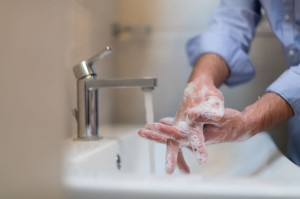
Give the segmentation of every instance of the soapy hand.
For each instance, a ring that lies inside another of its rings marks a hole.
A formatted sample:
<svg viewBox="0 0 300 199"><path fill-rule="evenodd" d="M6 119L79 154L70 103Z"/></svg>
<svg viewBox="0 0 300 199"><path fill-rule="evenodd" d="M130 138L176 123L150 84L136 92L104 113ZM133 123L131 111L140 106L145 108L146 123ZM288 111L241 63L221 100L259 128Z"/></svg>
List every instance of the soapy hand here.
<svg viewBox="0 0 300 199"><path fill-rule="evenodd" d="M169 145L167 152L167 161L169 157L171 163L165 162L172 165L170 166L166 165L167 172L171 173L168 167L176 166L176 156L177 158L177 164L180 170L186 173L189 173L189 169L184 159L181 151L181 147L186 147L193 151L192 141L190 141L189 134L175 126L171 126L172 124L172 118L164 118L158 123L151 124L147 124L145 128L139 131L139 135L148 139ZM203 137L205 137L205 144L213 144L226 142L239 141L245 140L252 136L252 132L247 130L246 127L245 120L242 113L234 109L226 108L224 116L217 122L213 124L207 124L195 123L191 124L191 128L197 133L203 132ZM202 161L201 157L195 156ZM202 142L200 145L204 145Z"/></svg>
<svg viewBox="0 0 300 199"><path fill-rule="evenodd" d="M245 120L242 113L236 110L229 108L225 108L225 113L222 119L214 124L204 124L203 129L203 134L205 138L205 144L214 144L228 142L238 141L242 141L247 139L253 135L246 127ZM146 138L157 142L166 144L169 139L179 142L179 147L186 147L192 151L192 147L187 133L180 130L173 126L170 126L170 123L164 122L167 120L172 122L172 118L164 118L160 120L160 123L147 124L144 129L139 131L139 135ZM194 124L194 128L197 128L197 124Z"/></svg>
<svg viewBox="0 0 300 199"><path fill-rule="evenodd" d="M209 78L203 77L194 80L187 85L184 92L184 98L174 120L166 119L161 120L161 123L151 124L146 125L146 128L139 131L140 136L163 143L167 143L166 168L166 172L172 174L177 164L182 171L189 173L189 170L182 156L181 147L186 147L191 148L199 164L207 163L207 154L204 142L203 130L204 124L215 124L223 118L224 114L224 102L222 94L215 86Z"/></svg>

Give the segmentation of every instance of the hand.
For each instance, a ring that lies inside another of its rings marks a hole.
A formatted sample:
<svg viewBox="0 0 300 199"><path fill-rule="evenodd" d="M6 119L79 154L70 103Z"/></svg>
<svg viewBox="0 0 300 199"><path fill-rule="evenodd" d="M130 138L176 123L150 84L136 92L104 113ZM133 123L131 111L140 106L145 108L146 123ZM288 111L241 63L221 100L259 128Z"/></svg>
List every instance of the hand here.
<svg viewBox="0 0 300 199"><path fill-rule="evenodd" d="M189 174L188 166L181 166L185 164L180 147L187 146L192 149L199 164L205 163L207 159L207 155L204 143L203 128L204 123L214 123L220 120L224 114L224 103L222 94L214 85L212 81L206 77L202 77L190 82L187 86L184 93L184 98L180 108L176 115L174 122L169 120L162 120L161 122L168 125L155 124L146 126L146 129L140 131L138 134L149 139L155 137L158 142L167 143L166 168L167 173L173 173L177 163L180 169ZM168 137L163 137L159 135L162 131L175 137L175 139L168 139Z"/></svg>
<svg viewBox="0 0 300 199"><path fill-rule="evenodd" d="M245 140L252 136L251 131L246 128L246 122L242 112L229 108L226 107L224 117L219 121L214 124L205 124L203 133L205 138L205 144L212 144ZM179 147L186 147L192 150L191 144L189 141L188 134L180 130L172 125L173 118L164 118L160 120L160 123L147 124L145 128L139 131L139 135L146 138L157 142L166 144L168 139L170 139L179 142ZM198 128L196 123L193 128Z"/></svg>
<svg viewBox="0 0 300 199"><path fill-rule="evenodd" d="M184 94L184 98L181 106L175 118L174 126L183 131L188 135L189 141L193 152L199 164L206 163L207 159L206 146L205 148L203 133L203 125L208 123L213 124L219 121L223 117L224 113L224 102L222 94L215 86L212 80L204 76L196 79L189 83L185 89Z"/></svg>
<svg viewBox="0 0 300 199"><path fill-rule="evenodd" d="M181 150L177 150L182 147L186 147L192 150L191 142L189 140L189 135L185 132L181 130L176 127L172 126L173 122L172 118L165 118L161 120L161 123L148 124L145 128L139 131L139 135L148 139L161 143L165 143L170 145L167 152L167 159L172 158L170 161L171 163L176 165L176 157L178 157L177 162L178 168L186 173L189 173L189 169L183 157ZM203 130L203 135L205 138L205 144L211 144L245 140L254 135L251 131L246 128L246 119L242 113L234 109L226 108L224 116L219 121L214 124L205 124ZM201 129L203 125L195 123L193 125L193 129Z"/></svg>

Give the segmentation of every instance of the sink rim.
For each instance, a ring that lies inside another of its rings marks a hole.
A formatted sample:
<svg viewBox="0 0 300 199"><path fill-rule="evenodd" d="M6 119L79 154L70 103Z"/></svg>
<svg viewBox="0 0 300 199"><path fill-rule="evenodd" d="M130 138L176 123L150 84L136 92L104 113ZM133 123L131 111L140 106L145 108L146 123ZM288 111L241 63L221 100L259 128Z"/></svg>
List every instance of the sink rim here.
<svg viewBox="0 0 300 199"><path fill-rule="evenodd" d="M223 196L230 195L238 196L240 194L250 196L277 196L291 197L300 196L300 191L299 187L300 183L293 183L277 182L272 179L265 178L241 177L217 177L201 176L201 174L185 175L171 175L173 176L163 175L141 174L135 175L131 173L105 174L99 174L98 172L97 176L68 176L64 178L64 182L67 187L92 189L102 191L100 192L106 191L119 192L121 186L121 191L128 192L134 192L170 194L170 190L174 194L186 193L198 195L204 194L209 195L217 195L219 194ZM136 133L140 126L131 126L124 129L121 125L117 127L112 127L112 129L122 129L122 133L116 133L107 137L102 140L85 142L86 141L76 141L75 145L88 145L94 144L96 152L102 151L105 147L109 147L118 143L118 140L123 139ZM75 158L85 155L83 150L82 154L73 154ZM290 162L287 158L282 156L283 160ZM86 148L86 152L92 149ZM175 185L177 189L173 189ZM137 191L136 187L140 187ZM271 139L268 134L268 139Z"/></svg>

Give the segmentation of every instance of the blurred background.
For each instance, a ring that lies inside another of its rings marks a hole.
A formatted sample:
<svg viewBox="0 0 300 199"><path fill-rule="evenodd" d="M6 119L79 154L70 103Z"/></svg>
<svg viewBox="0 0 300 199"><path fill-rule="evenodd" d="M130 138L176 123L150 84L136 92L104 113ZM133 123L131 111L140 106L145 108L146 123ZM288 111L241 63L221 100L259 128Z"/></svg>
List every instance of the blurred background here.
<svg viewBox="0 0 300 199"><path fill-rule="evenodd" d="M1 93L0 118L1 133L0 146L0 198L61 198L63 192L61 184L63 159L62 151L63 141L76 136L76 123L71 111L76 105L76 82L72 69L74 65L98 52L107 45L112 45L114 52L95 66L99 78L157 76L159 85L153 92L155 121L166 116L174 116L181 102L182 94L191 70L186 57L185 48L187 40L203 31L211 15L219 4L218 0L203 1L195 0L53 0L0 0L0 61L0 89ZM222 87L226 106L242 110L262 95L265 89L285 68L285 62L280 44L272 33L265 18L259 26L251 48L250 57L256 69L257 75L251 82L234 88ZM145 117L143 93L138 89L114 90L104 89L99 92L100 125L124 123L129 124L145 124ZM286 152L286 126L284 122L270 130L272 136L282 151Z"/></svg>

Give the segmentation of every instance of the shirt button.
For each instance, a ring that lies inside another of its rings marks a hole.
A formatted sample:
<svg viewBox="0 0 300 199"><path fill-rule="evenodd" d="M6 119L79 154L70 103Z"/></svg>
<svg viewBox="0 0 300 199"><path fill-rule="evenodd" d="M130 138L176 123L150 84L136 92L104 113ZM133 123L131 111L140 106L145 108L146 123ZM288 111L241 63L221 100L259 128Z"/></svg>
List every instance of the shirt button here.
<svg viewBox="0 0 300 199"><path fill-rule="evenodd" d="M294 55L294 50L289 50L289 55L292 56Z"/></svg>
<svg viewBox="0 0 300 199"><path fill-rule="evenodd" d="M284 18L287 22L290 18L290 16L289 15L285 15Z"/></svg>

